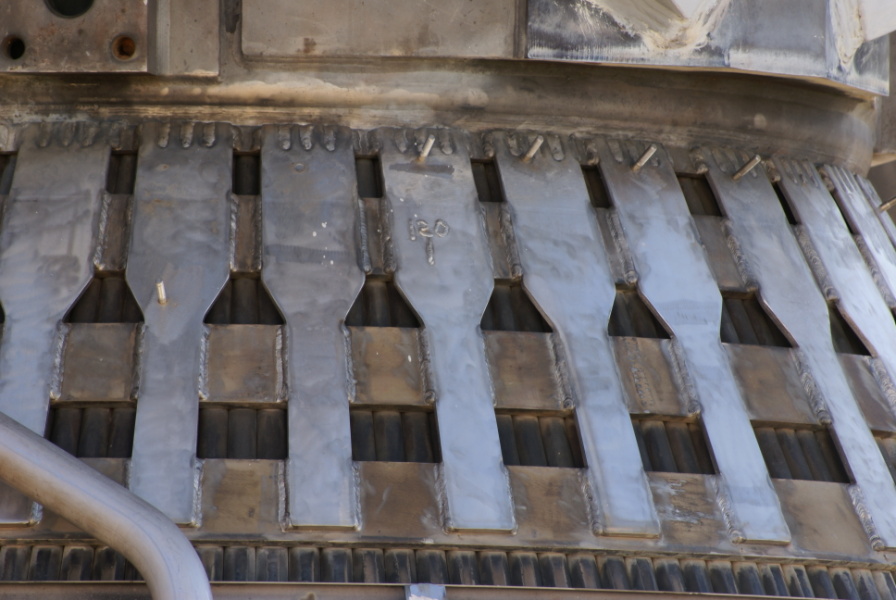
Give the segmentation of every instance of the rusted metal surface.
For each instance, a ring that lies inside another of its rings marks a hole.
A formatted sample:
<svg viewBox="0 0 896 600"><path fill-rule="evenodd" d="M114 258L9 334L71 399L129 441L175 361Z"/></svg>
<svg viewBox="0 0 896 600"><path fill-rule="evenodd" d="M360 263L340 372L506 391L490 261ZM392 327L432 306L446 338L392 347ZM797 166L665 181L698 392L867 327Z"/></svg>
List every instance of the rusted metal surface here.
<svg viewBox="0 0 896 600"><path fill-rule="evenodd" d="M0 7L0 72L37 73L42 72L57 73L61 72L78 73L108 72L123 73L146 72L149 54L150 6L144 2L135 2L119 5L113 0L95 0L82 15L66 17L51 11L51 2L37 3L15 0L11 0ZM60 2L61 5L78 6L71 3Z"/></svg>

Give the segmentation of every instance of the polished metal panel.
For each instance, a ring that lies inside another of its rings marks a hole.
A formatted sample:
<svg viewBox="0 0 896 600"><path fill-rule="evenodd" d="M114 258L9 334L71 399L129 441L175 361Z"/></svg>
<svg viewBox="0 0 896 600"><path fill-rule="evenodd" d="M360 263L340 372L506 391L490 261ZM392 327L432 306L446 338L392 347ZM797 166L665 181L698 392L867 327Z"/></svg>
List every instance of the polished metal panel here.
<svg viewBox="0 0 896 600"><path fill-rule="evenodd" d="M861 237L867 251L873 259L878 282L896 299L896 250L885 229L876 209L865 196L854 175L844 168L826 164L822 170L830 179L834 186L840 201L840 208Z"/></svg>
<svg viewBox="0 0 896 600"><path fill-rule="evenodd" d="M834 350L829 325L829 312L824 296L820 293L768 179L760 168L735 181L732 176L751 158L744 152L715 148L702 151L708 170L707 176L730 222L731 230L743 253L742 259L758 284L760 300L777 319L797 346L806 369L817 385L816 412L820 420L831 419L842 450L858 485L854 498L857 512L864 520L875 548L891 547L896 541L896 517L892 510L896 500L893 486L874 441L853 398L849 386ZM832 238L825 243L836 243Z"/></svg>
<svg viewBox="0 0 896 600"><path fill-rule="evenodd" d="M197 440L199 392L204 316L228 278L230 160L232 152L230 127L222 124L175 124L152 122L143 127L134 197L132 233L126 277L145 318L145 328L130 484L132 490L178 523L196 524L197 465L195 457ZM165 301L161 299L159 284L163 284Z"/></svg>
<svg viewBox="0 0 896 600"><path fill-rule="evenodd" d="M593 524L597 531L607 534L653 536L659 535L659 525L614 361L607 326L616 294L613 277L579 164L569 152L564 152L558 139L549 140L528 162L523 158L537 135L493 133L488 144L493 148L512 215L524 275L523 285L554 328L568 354L570 376L587 466L587 474L598 522Z"/></svg>
<svg viewBox="0 0 896 600"><path fill-rule="evenodd" d="M358 526L357 486L352 461L349 408L350 388L347 361L347 334L341 325L365 281L355 244L357 205L351 132L342 128L303 128L283 126L264 129L262 145L262 278L282 312L286 325L289 459L287 465L288 522L292 526L354 528Z"/></svg>
<svg viewBox="0 0 896 600"><path fill-rule="evenodd" d="M781 175L780 183L809 241L808 251L817 255L808 257L811 263L820 259L826 279L823 291L828 298L836 297L838 306L844 316L853 326L874 356L881 360L892 380L896 377L896 324L873 279L838 209L813 166L809 162L776 158L775 162ZM896 544L896 488L874 439L852 394L828 393L827 401L834 420L833 424L854 476L864 494L879 534L888 547Z"/></svg>
<svg viewBox="0 0 896 600"><path fill-rule="evenodd" d="M637 270L639 290L671 332L696 397L687 400L697 401L720 474L721 492L726 498L730 532L735 541L786 543L790 536L746 410L719 335L722 306L722 298L696 234L696 230L667 154L662 148L635 174L631 167L645 151L647 144L609 140L599 144L600 166Z"/></svg>
<svg viewBox="0 0 896 600"><path fill-rule="evenodd" d="M113 481L0 412L0 477L92 535L118 549L138 567L155 599L211 600L212 596L204 569L191 544L166 516Z"/></svg>
<svg viewBox="0 0 896 600"><path fill-rule="evenodd" d="M443 464L441 470L447 525L452 530L511 530L515 526L507 472L503 465L493 404L493 394L479 325L493 288L492 269L470 164L468 138L452 130L431 131L379 130L386 196L393 212L394 247L398 265L394 280L423 323L429 354ZM431 138L429 156L423 151Z"/></svg>
<svg viewBox="0 0 896 600"><path fill-rule="evenodd" d="M24 133L11 190L5 206L3 228L0 238L0 300L6 315L0 352L0 411L37 433L44 432L59 343L58 325L89 281L93 271L92 265L109 149L97 139L100 133L95 125L69 123L61 126L31 126ZM25 523L31 520L31 503L6 488L0 491L0 522Z"/></svg>

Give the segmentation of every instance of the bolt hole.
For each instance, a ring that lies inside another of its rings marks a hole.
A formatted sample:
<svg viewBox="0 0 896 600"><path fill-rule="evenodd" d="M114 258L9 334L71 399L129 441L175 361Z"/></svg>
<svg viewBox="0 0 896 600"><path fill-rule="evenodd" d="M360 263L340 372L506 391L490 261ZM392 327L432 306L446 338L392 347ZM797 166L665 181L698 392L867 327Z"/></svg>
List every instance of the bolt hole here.
<svg viewBox="0 0 896 600"><path fill-rule="evenodd" d="M136 55L136 42L130 36L120 36L113 40L112 47L112 52L115 58L122 61L130 60Z"/></svg>
<svg viewBox="0 0 896 600"><path fill-rule="evenodd" d="M10 36L4 40L3 46L8 57L13 60L18 60L24 55L26 48L24 41L20 38L15 36Z"/></svg>
<svg viewBox="0 0 896 600"><path fill-rule="evenodd" d="M67 18L73 18L81 16L91 9L94 0L46 0L46 4L50 11L59 16Z"/></svg>

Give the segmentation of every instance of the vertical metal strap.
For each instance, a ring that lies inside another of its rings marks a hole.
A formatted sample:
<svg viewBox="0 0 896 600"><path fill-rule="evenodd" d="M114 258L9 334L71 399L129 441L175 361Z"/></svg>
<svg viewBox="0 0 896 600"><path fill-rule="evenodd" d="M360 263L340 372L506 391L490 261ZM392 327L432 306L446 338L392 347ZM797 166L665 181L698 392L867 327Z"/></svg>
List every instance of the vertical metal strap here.
<svg viewBox="0 0 896 600"><path fill-rule="evenodd" d="M569 153L558 161L545 149L528 161L523 160L527 143L495 133L492 141L507 200L512 210L515 236L518 241L525 287L553 325L569 358L569 368L576 401L577 417L587 464L587 473L598 517L597 530L610 535L657 536L660 532L659 523L614 362L607 327L616 292L605 249L579 165Z"/></svg>
<svg viewBox="0 0 896 600"><path fill-rule="evenodd" d="M442 132L439 144L422 160L420 155L429 137L399 130L385 131L381 156L387 197L394 215L394 246L399 265L395 282L424 322L436 395L436 409L443 460L441 475L449 528L457 530L510 530L515 526L507 472L503 465L483 340L478 327L493 287L493 274L479 210L466 139L459 134Z"/></svg>
<svg viewBox="0 0 896 600"><path fill-rule="evenodd" d="M631 166L643 153L643 144L611 141L617 148L612 153L606 143L600 144L601 169L639 274L638 288L669 328L690 377L720 474L721 493L725 495L722 505L728 507L729 531L735 541L787 543L790 535L725 351L720 341L721 296L695 232L695 228L669 159L662 148L635 174Z"/></svg>
<svg viewBox="0 0 896 600"><path fill-rule="evenodd" d="M86 124L67 123L54 126L31 126L24 132L12 188L6 204L0 247L0 297L6 316L0 348L0 411L40 435L44 434L56 352L58 325L91 278L96 229L102 201L109 147L97 141L97 132L88 133ZM32 520L32 503L4 486L0 492L0 523L26 523Z"/></svg>
<svg viewBox="0 0 896 600"><path fill-rule="evenodd" d="M145 330L130 482L130 489L178 523L195 525L198 472L195 458L198 426L199 381L204 316L228 278L228 261L230 165L232 152L230 127L222 124L186 124L174 126L152 122L144 126L138 164L127 275L128 282L144 314Z"/></svg>
<svg viewBox="0 0 896 600"><path fill-rule="evenodd" d="M879 203L876 194L871 203L865 197L853 174L844 168L830 165L826 165L822 168L833 183L841 201L841 207L862 237L868 252L873 258L881 279L893 297L896 298L896 250L886 232L882 222L872 204ZM888 219L890 217L882 214L882 218Z"/></svg>
<svg viewBox="0 0 896 600"><path fill-rule="evenodd" d="M780 184L798 217L811 244L811 251L816 253L838 299L838 305L845 317L852 322L873 353L882 362L892 379L896 380L896 324L873 279L838 209L813 166L807 162L776 158L775 162L782 177ZM892 511L896 503L896 488L884 460L852 394L833 386L826 395L836 433L856 481L862 491L879 534L889 548L896 544L896 514ZM828 344L823 349L831 347L829 329L813 323L817 336L826 335ZM829 385L841 385L842 371L838 371L839 378L825 372L824 380L834 380Z"/></svg>
<svg viewBox="0 0 896 600"><path fill-rule="evenodd" d="M346 337L341 324L364 283L355 247L357 203L351 131L341 128L303 128L301 140L296 127L269 127L264 130L262 156L263 281L283 313L286 326L288 361L289 458L287 467L288 517L291 526L353 528L358 526L358 496L352 461L349 407L350 396Z"/></svg>

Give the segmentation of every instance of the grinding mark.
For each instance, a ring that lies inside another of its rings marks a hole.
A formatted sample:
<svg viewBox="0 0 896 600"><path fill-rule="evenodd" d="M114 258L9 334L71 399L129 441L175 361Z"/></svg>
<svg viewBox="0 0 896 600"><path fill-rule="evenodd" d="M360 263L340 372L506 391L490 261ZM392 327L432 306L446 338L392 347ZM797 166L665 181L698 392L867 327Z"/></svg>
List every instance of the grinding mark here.
<svg viewBox="0 0 896 600"><path fill-rule="evenodd" d="M795 225L794 229L797 241L824 296L827 301L835 301L839 300L839 296L829 274L811 240L809 235L804 226L800 225Z"/></svg>
<svg viewBox="0 0 896 600"><path fill-rule="evenodd" d="M831 25L834 33L834 39L838 57L841 67L848 67L852 62L858 49L865 41L865 34L859 6L859 0L837 0L828 4Z"/></svg>
<svg viewBox="0 0 896 600"><path fill-rule="evenodd" d="M716 514L700 511L688 505L687 509L677 506L673 499L684 490L685 481L666 479L655 479L651 481L651 489L658 495L662 497L662 502L657 503L663 508L663 516L667 519L699 526L703 522L715 520Z"/></svg>

